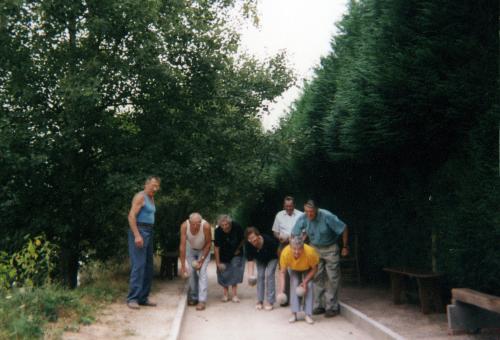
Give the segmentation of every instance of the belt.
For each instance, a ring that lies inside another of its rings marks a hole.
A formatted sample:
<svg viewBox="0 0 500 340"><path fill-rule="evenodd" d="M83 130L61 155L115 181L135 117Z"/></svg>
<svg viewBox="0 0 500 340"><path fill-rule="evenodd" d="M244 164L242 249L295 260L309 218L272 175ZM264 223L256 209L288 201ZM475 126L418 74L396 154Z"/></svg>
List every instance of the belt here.
<svg viewBox="0 0 500 340"><path fill-rule="evenodd" d="M152 227L155 225L150 223L137 222L136 225L137 223L137 227Z"/></svg>
<svg viewBox="0 0 500 340"><path fill-rule="evenodd" d="M311 244L316 248L326 248L331 247L337 244L336 243L335 241L334 243L332 243L328 245L317 245Z"/></svg>

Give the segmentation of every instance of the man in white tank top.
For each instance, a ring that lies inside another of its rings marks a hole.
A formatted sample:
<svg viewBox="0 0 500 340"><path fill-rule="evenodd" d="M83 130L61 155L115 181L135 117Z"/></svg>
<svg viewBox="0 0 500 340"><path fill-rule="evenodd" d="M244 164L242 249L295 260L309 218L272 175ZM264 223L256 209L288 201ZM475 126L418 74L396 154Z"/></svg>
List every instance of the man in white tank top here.
<svg viewBox="0 0 500 340"><path fill-rule="evenodd" d="M182 223L180 231L180 242L179 253L181 265L181 273L184 277L188 272L186 264L186 257L191 273L189 280L188 305L192 306L196 304L196 310L204 310L206 306L208 285L207 271L207 267L210 260L211 234L211 227L209 223L203 219L199 213L195 212L189 215L189 219ZM196 264L195 268L192 264ZM197 261L197 263L192 262Z"/></svg>

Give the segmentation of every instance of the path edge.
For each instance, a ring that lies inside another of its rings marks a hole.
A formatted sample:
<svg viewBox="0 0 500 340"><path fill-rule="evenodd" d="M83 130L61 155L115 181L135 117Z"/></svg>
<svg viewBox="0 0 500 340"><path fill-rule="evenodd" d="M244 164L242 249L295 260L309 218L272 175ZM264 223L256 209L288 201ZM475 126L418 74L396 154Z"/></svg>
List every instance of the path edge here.
<svg viewBox="0 0 500 340"><path fill-rule="evenodd" d="M171 328L167 340L179 340L179 337L182 326L183 321L187 305L187 294L189 286L189 282L187 281L183 289L181 297L178 305L176 311L174 319L171 325Z"/></svg>
<svg viewBox="0 0 500 340"><path fill-rule="evenodd" d="M368 333L374 338L378 340L403 340L407 338L405 338L387 327L369 317L365 314L361 312L353 307L344 303L340 302L340 314L353 324L357 326Z"/></svg>

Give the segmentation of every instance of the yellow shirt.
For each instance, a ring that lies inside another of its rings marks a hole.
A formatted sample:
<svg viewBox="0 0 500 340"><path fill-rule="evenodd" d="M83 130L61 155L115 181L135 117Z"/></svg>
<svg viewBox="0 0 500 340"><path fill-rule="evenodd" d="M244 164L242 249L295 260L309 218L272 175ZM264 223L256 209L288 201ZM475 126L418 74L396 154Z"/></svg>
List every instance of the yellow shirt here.
<svg viewBox="0 0 500 340"><path fill-rule="evenodd" d="M294 258L292 249L289 244L284 248L281 254L280 259L280 268L289 268L296 271L305 271L318 264L319 262L319 256L314 248L304 243L304 251L302 255L297 259Z"/></svg>

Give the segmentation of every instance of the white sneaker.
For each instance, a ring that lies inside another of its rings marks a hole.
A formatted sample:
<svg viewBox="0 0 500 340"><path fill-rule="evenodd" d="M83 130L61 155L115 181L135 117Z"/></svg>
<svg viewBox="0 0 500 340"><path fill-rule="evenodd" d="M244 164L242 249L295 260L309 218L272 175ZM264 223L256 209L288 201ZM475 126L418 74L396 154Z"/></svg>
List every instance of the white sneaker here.
<svg viewBox="0 0 500 340"><path fill-rule="evenodd" d="M257 303L255 307L257 310L262 310L263 306L262 303Z"/></svg>
<svg viewBox="0 0 500 340"><path fill-rule="evenodd" d="M297 320L296 314L294 314L289 318L288 322L289 320L289 323L295 323Z"/></svg>
<svg viewBox="0 0 500 340"><path fill-rule="evenodd" d="M269 311L273 310L273 305L265 303L264 305L264 309L267 311Z"/></svg>
<svg viewBox="0 0 500 340"><path fill-rule="evenodd" d="M314 324L314 321L311 316L307 315L305 317L305 321L309 324Z"/></svg>

